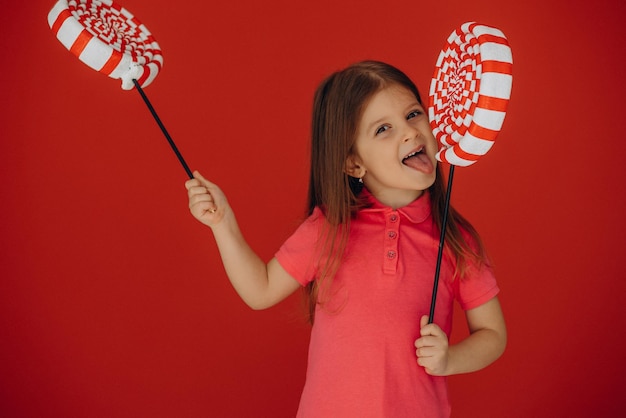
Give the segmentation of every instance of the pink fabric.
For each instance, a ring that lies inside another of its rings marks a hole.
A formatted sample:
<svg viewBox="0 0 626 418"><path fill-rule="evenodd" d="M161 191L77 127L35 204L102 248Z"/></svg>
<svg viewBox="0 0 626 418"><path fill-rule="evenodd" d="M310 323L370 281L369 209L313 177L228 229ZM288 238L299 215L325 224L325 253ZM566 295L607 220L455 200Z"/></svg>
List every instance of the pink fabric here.
<svg viewBox="0 0 626 418"><path fill-rule="evenodd" d="M431 377L417 364L414 343L419 336L420 316L428 314L437 255L438 235L430 214L430 202L428 192L408 206L395 210L384 206L364 190L372 206L361 211L351 225L351 232L342 264L333 282L328 303L317 309L310 342L307 377L297 417L448 417L450 413L446 378ZM435 321L449 336L452 324L453 303L456 298L465 310L477 307L493 298L499 290L491 270L483 269L462 280L450 280L455 266L449 258L442 263ZM317 269L315 264L318 235L324 220L322 212L318 208L283 245L275 255L284 269L303 285L314 279Z"/></svg>

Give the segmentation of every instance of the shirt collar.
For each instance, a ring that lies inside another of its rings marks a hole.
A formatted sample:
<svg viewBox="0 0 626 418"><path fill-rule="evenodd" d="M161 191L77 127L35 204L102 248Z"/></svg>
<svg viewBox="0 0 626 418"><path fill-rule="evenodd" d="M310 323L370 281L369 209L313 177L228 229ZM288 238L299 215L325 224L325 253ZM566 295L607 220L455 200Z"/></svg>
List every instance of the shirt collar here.
<svg viewBox="0 0 626 418"><path fill-rule="evenodd" d="M410 221L414 223L420 223L426 220L431 213L431 207L430 194L428 190L425 190L417 199L405 206L395 210ZM359 196L364 200L365 206L360 212L369 213L381 212L386 213L393 212L394 209L381 203L365 188L363 188Z"/></svg>

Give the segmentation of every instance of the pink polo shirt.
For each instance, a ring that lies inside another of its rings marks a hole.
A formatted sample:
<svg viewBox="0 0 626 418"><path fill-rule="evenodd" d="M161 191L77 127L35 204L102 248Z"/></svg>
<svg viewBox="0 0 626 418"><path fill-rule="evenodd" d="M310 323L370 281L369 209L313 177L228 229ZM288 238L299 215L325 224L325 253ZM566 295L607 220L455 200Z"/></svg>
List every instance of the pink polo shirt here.
<svg viewBox="0 0 626 418"><path fill-rule="evenodd" d="M450 412L446 378L430 376L417 364L414 343L419 336L420 318L429 312L437 254L439 235L430 215L430 200L428 192L406 207L395 210L382 204L364 189L365 195L371 206L360 211L351 224L350 236L341 265L333 281L328 302L322 306L318 305L310 342L307 375L297 417L448 417ZM464 279L451 280L455 264L445 256L442 265L434 320L449 336L452 324L453 301L457 300L463 309L472 309L492 299L499 291L493 273L487 268L474 270ZM322 210L316 210L282 246L275 256L289 274L304 286L316 277L318 238L324 219Z"/></svg>

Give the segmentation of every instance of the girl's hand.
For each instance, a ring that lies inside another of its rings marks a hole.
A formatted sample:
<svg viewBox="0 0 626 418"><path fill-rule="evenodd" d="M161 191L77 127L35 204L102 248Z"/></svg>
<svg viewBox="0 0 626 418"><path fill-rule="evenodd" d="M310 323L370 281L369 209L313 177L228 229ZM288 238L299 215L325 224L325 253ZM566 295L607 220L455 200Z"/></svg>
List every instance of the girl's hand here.
<svg viewBox="0 0 626 418"><path fill-rule="evenodd" d="M188 191L189 205L190 211L195 218L204 224L210 227L216 226L224 217L230 208L224 194L218 186L205 179L198 171L194 171L194 178L187 181L185 185Z"/></svg>
<svg viewBox="0 0 626 418"><path fill-rule="evenodd" d="M449 356L449 348L448 337L438 325L434 324L428 324L428 316L426 315L421 317L420 326L420 331L421 337L415 341L417 360L418 364L425 368L426 373L435 376L444 376L448 374L447 371Z"/></svg>

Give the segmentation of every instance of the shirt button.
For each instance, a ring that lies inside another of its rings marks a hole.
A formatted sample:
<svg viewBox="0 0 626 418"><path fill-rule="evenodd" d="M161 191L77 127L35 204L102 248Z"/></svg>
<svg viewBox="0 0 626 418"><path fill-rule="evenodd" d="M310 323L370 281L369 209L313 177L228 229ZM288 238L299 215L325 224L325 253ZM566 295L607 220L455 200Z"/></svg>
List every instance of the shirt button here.
<svg viewBox="0 0 626 418"><path fill-rule="evenodd" d="M398 220L398 216L394 214L390 216L389 220L392 222L396 222Z"/></svg>
<svg viewBox="0 0 626 418"><path fill-rule="evenodd" d="M388 251L387 256L390 259L394 259L396 256L396 252L394 251Z"/></svg>
<svg viewBox="0 0 626 418"><path fill-rule="evenodd" d="M395 239L397 235L398 234L394 231L389 231L388 233L388 237L391 239Z"/></svg>

